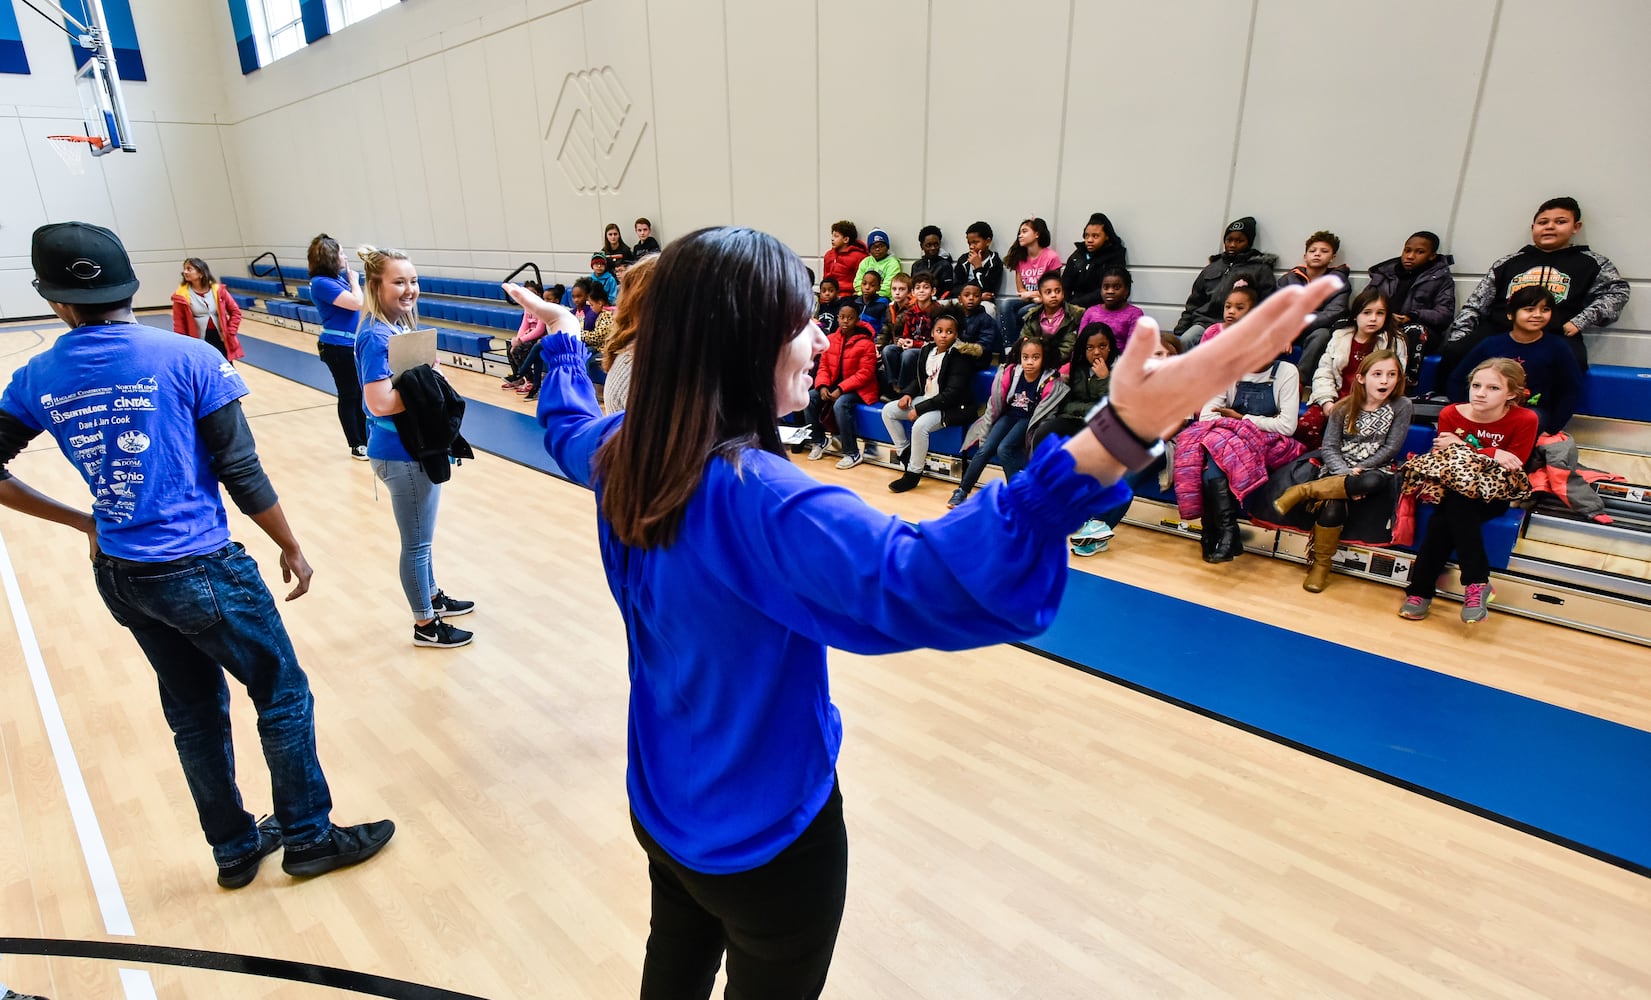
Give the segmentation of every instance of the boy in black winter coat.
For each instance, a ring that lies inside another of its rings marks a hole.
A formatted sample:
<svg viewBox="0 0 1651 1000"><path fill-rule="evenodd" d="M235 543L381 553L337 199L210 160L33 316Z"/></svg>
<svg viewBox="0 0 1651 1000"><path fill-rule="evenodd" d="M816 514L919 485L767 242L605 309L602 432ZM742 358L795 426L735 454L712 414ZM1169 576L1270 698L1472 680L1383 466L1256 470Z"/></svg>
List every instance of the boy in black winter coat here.
<svg viewBox="0 0 1651 1000"><path fill-rule="evenodd" d="M1274 272L1277 256L1254 249L1253 244L1258 229L1255 217L1244 217L1230 223L1224 232L1222 253L1210 257L1209 263L1194 280L1184 309L1173 331L1187 350L1193 347L1202 339L1205 328L1221 320L1221 311L1228 293L1241 278L1263 298L1277 287Z"/></svg>
<svg viewBox="0 0 1651 1000"><path fill-rule="evenodd" d="M1455 286L1451 268L1453 256L1438 254L1440 238L1430 231L1418 231L1407 239L1399 256L1373 265L1369 270L1369 286L1381 291L1392 305L1396 322L1411 353L1405 370L1410 395L1415 393L1423 356L1437 354L1455 313Z"/></svg>

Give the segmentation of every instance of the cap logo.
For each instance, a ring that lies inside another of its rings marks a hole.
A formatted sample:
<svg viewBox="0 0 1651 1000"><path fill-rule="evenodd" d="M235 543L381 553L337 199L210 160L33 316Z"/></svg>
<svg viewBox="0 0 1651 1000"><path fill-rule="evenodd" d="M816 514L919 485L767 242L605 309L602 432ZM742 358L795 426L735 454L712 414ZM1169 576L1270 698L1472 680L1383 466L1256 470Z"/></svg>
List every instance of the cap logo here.
<svg viewBox="0 0 1651 1000"><path fill-rule="evenodd" d="M102 266L95 262L85 258L80 258L67 265L66 270L74 277L83 281L87 281L97 278L103 271Z"/></svg>

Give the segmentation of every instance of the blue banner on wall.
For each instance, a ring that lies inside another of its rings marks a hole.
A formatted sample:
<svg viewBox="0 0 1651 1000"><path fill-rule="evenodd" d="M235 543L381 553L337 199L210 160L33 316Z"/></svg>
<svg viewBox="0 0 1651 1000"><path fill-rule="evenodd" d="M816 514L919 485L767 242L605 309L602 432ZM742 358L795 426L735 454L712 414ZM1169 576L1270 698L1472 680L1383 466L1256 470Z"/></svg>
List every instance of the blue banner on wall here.
<svg viewBox="0 0 1651 1000"><path fill-rule="evenodd" d="M300 0L299 7L307 45L312 44L330 33L325 0Z"/></svg>
<svg viewBox="0 0 1651 1000"><path fill-rule="evenodd" d="M147 77L138 43L134 21L129 0L103 0L103 10L115 57L118 77L124 81L146 81ZM84 0L62 0L63 11L85 23L86 18ZM82 66L93 56L90 51L71 41L76 69Z"/></svg>
<svg viewBox="0 0 1651 1000"><path fill-rule="evenodd" d="M23 44L20 28L12 0L0 0L0 73L29 74L30 70Z"/></svg>
<svg viewBox="0 0 1651 1000"><path fill-rule="evenodd" d="M242 73L248 74L260 68L257 50L246 0L228 0L234 34Z"/></svg>

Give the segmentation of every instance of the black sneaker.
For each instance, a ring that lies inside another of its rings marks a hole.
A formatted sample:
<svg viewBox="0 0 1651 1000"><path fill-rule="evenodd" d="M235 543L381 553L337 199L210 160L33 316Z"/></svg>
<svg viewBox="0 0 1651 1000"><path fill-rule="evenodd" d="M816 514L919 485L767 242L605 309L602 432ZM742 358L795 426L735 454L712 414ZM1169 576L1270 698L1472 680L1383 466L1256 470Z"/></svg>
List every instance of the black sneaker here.
<svg viewBox="0 0 1651 1000"><path fill-rule="evenodd" d="M415 625L413 632L413 645L418 646L440 648L456 648L469 644L473 639L473 633L455 628L438 618L425 625Z"/></svg>
<svg viewBox="0 0 1651 1000"><path fill-rule="evenodd" d="M42 995L26 994L21 994L7 988L0 1000L47 1000L49 999Z"/></svg>
<svg viewBox="0 0 1651 1000"><path fill-rule="evenodd" d="M432 607L439 616L445 618L461 616L472 612L475 607L475 602L454 599L446 595L443 591L438 590L432 599Z"/></svg>
<svg viewBox="0 0 1651 1000"><path fill-rule="evenodd" d="M251 883L257 875L262 859L282 846L283 840L280 824L272 817L267 816L257 821L258 844L254 852L241 860L225 865L219 865L217 884L224 889L239 889Z"/></svg>
<svg viewBox="0 0 1651 1000"><path fill-rule="evenodd" d="M395 831L394 822L387 819L348 827L335 827L317 844L299 849L288 847L284 853L282 868L289 875L297 877L317 876L366 861L376 854L389 842Z"/></svg>

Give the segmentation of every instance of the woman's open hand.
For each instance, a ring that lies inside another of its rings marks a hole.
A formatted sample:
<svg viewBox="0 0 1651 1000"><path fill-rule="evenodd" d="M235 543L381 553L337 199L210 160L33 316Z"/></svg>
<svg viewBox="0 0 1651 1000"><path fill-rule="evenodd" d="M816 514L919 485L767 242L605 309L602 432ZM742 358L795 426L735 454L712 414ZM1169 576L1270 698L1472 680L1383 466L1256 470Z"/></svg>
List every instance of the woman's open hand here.
<svg viewBox="0 0 1651 1000"><path fill-rule="evenodd" d="M1283 354L1307 325L1312 311L1345 285L1337 275L1325 275L1306 285L1279 288L1215 340L1201 344L1184 355L1158 360L1151 358L1161 336L1156 322L1148 317L1141 318L1123 353L1113 362L1110 389L1111 405L1119 420L1146 440L1163 436L1235 381Z"/></svg>

